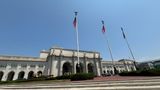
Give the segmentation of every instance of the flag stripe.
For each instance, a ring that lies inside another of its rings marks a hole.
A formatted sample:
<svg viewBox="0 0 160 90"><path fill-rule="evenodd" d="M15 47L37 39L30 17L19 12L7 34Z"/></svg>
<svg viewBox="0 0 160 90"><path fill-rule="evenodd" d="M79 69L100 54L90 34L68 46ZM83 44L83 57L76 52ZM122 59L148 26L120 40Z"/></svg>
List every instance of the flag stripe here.
<svg viewBox="0 0 160 90"><path fill-rule="evenodd" d="M73 23L74 28L77 28L77 18L75 16Z"/></svg>
<svg viewBox="0 0 160 90"><path fill-rule="evenodd" d="M105 26L103 24L102 31L103 35L104 34L106 30L105 31Z"/></svg>

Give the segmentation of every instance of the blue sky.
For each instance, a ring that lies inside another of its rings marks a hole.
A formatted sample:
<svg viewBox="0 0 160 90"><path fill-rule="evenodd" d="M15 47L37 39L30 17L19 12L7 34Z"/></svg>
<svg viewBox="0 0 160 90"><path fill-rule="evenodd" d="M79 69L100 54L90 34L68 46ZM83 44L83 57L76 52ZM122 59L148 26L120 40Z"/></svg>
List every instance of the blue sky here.
<svg viewBox="0 0 160 90"><path fill-rule="evenodd" d="M106 60L110 60L110 57L104 37L101 31L102 26L101 24L101 20L104 20L107 31L106 31L112 50L114 59L128 58L131 57L126 44L122 36L120 29L121 25L124 29L127 37L133 51L135 57L138 61L142 61L150 59L159 58L160 56L160 34L160 4L159 6L160 0L0 0L0 55L11 55L34 56L39 56L39 52L44 49L47 50L53 46L57 46L61 47L66 48L76 49L76 36L73 24L74 15L74 11L78 11L79 29L79 33L80 49L84 50L97 51L101 53L102 58Z"/></svg>

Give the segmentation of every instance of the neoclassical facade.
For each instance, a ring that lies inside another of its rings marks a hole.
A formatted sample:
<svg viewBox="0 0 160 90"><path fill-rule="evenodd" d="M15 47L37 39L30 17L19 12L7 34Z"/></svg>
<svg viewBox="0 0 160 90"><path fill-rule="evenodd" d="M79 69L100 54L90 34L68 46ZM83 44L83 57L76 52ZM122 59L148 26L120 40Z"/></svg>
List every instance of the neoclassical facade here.
<svg viewBox="0 0 160 90"><path fill-rule="evenodd" d="M80 50L79 53L79 61L78 63L77 56L77 51L72 49L66 49L54 47L49 50L48 51L44 50L40 52L40 57L33 57L13 56L5 56L1 55L0 58L0 81L8 81L20 79L29 79L33 77L38 77L43 75L48 76L46 75L51 75L55 77L58 76L71 74L75 74L80 72L89 73L93 73L97 76L101 76L104 73L108 73L113 74L115 73L114 70L112 62L108 61L102 61L102 59L99 52L87 51ZM115 62L115 68L120 72L124 71L128 71L135 70L135 68L132 60L121 60L117 62Z"/></svg>
<svg viewBox="0 0 160 90"><path fill-rule="evenodd" d="M96 74L94 75L100 76L101 74L101 61L100 54L99 52L85 51L80 50L79 53L79 57L80 59L78 63L77 58L77 50L58 48L51 48L50 50L46 51L44 50L40 52L40 57L31 57L13 56L0 56L0 81L7 81L21 79L29 79L33 77L38 77L42 75L48 75L59 76L67 74L73 74L81 72L88 73L90 72Z"/></svg>
<svg viewBox="0 0 160 90"><path fill-rule="evenodd" d="M0 80L2 81L6 81L21 79L29 79L33 77L34 76L41 76L42 74L42 73L46 72L46 65L47 67L46 63L47 64L45 59L39 58L29 57L13 56L0 56Z"/></svg>
<svg viewBox="0 0 160 90"><path fill-rule="evenodd" d="M60 76L66 74L73 74L81 72L87 73L89 72L93 73L98 76L102 75L101 74L101 61L100 54L99 52L85 51L80 50L79 53L79 57L80 59L78 63L77 58L77 52L78 51L69 49L55 48L51 48L49 52L45 51L42 51L41 54L41 58L45 58L45 57L47 58L48 68L48 73L49 75ZM78 64L79 62L79 66Z"/></svg>
<svg viewBox="0 0 160 90"><path fill-rule="evenodd" d="M115 71L117 71L117 73L120 73L124 71L135 71L136 69L135 65L133 60L124 59L120 59L122 60L111 62L113 61L102 61L102 74L112 74L110 75L115 74Z"/></svg>

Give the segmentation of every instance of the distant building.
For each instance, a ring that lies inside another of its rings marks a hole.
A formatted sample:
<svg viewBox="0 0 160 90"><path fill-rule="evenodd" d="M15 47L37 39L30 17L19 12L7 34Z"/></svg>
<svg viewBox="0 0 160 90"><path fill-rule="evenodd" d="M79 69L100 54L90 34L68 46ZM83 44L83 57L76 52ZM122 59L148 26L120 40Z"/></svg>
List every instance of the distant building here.
<svg viewBox="0 0 160 90"><path fill-rule="evenodd" d="M112 64L112 61L102 61L102 73L105 74L115 74L115 70L118 72L116 73L120 73L124 71L135 71L136 69L135 64L134 66L134 62L135 61L126 59L122 59L118 61L114 61ZM114 66L113 64L114 62Z"/></svg>
<svg viewBox="0 0 160 90"><path fill-rule="evenodd" d="M160 59L156 59L152 60L139 63L138 66L140 69L147 69L160 68Z"/></svg>
<svg viewBox="0 0 160 90"><path fill-rule="evenodd" d="M138 64L138 68L142 70L145 69L153 69L154 68L154 64L150 62L142 62Z"/></svg>
<svg viewBox="0 0 160 90"><path fill-rule="evenodd" d="M154 67L156 68L160 68L160 59L155 59L157 60L152 61Z"/></svg>

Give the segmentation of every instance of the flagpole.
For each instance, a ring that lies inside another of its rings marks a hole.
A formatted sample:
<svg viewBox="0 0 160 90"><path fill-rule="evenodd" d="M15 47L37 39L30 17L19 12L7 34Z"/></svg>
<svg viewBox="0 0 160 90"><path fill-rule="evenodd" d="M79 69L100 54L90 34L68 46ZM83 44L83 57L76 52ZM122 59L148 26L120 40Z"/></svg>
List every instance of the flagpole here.
<svg viewBox="0 0 160 90"><path fill-rule="evenodd" d="M105 36L105 40L106 38L107 46L110 54L110 58L111 56L113 66L115 66L114 63L114 61L112 53L109 42L106 34Z"/></svg>
<svg viewBox="0 0 160 90"><path fill-rule="evenodd" d="M130 52L133 59L134 61L135 59L135 58L132 51L128 42L127 38L125 38L125 40L129 49Z"/></svg>
<svg viewBox="0 0 160 90"><path fill-rule="evenodd" d="M77 43L77 54L78 66L78 68L80 63L79 60L79 39L78 26L78 19L76 19L76 28L75 26L76 32L76 37L77 41L76 39ZM77 13L79 12L75 12L75 18L77 18Z"/></svg>
<svg viewBox="0 0 160 90"><path fill-rule="evenodd" d="M122 27L121 26L122 33L127 45L131 55L134 61L134 64L136 68L137 69L135 57L134 56L129 43L128 42L127 38L124 31Z"/></svg>
<svg viewBox="0 0 160 90"><path fill-rule="evenodd" d="M133 62L135 66L136 70L137 68L136 61L132 51L127 39L126 37L125 40L129 49L129 50L134 61Z"/></svg>
<svg viewBox="0 0 160 90"><path fill-rule="evenodd" d="M114 70L114 75L116 72L115 73L116 70L115 65L112 53L112 51L110 47L110 46L107 35L106 36L105 31L102 31L104 35L105 37L105 41L106 39L108 49L110 54L111 60L112 58L112 63ZM102 30L104 29L104 21L102 19L102 23L103 27Z"/></svg>

